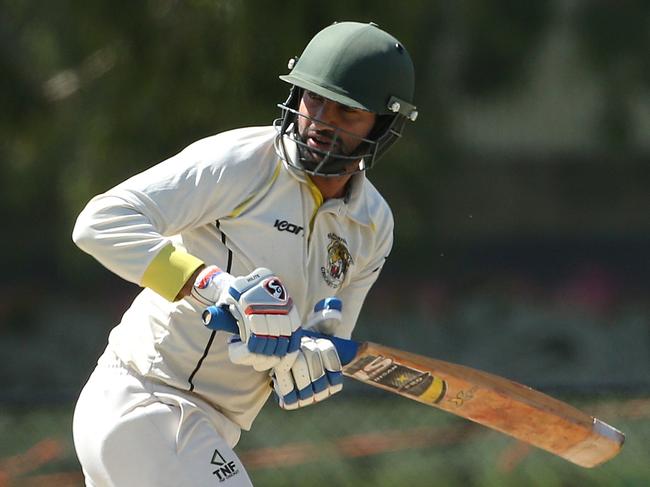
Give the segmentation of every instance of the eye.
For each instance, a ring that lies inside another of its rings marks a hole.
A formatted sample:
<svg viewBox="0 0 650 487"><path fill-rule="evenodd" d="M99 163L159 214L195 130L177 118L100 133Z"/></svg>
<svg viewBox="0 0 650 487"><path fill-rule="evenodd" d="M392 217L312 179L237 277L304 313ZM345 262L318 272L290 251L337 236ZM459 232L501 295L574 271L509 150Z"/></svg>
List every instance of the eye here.
<svg viewBox="0 0 650 487"><path fill-rule="evenodd" d="M345 105L340 105L342 110L343 111L347 113L355 113L363 111L356 108Z"/></svg>
<svg viewBox="0 0 650 487"><path fill-rule="evenodd" d="M316 101L320 102L324 100L324 97L310 91L306 91L306 93L307 97L314 101Z"/></svg>

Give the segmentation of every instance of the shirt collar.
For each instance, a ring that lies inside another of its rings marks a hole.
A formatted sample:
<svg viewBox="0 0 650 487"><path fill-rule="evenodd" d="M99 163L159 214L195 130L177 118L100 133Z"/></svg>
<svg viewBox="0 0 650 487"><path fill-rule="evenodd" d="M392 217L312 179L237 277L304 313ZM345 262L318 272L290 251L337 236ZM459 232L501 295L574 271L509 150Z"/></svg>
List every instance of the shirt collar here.
<svg viewBox="0 0 650 487"><path fill-rule="evenodd" d="M324 203L325 207L325 211L332 210L332 212L337 212L341 215L345 215L362 225L370 226L374 225L371 217L367 197L367 190L366 185L369 184L364 171L353 175L349 181L346 194L343 198L331 200ZM303 184L311 186L315 186L306 173L288 164L286 160L282 160L283 166L288 173ZM297 150L295 145L289 137L285 137L285 142L287 150L295 157Z"/></svg>

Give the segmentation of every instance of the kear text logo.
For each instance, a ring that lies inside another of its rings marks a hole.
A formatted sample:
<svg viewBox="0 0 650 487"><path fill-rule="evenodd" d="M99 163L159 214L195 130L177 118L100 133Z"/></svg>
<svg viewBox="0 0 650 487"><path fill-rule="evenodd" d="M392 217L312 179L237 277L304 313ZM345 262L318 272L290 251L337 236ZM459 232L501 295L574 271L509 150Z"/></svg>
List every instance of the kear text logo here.
<svg viewBox="0 0 650 487"><path fill-rule="evenodd" d="M303 231L303 227L286 221L287 220L280 220L276 219L274 226L278 231L286 231L293 234L297 235Z"/></svg>

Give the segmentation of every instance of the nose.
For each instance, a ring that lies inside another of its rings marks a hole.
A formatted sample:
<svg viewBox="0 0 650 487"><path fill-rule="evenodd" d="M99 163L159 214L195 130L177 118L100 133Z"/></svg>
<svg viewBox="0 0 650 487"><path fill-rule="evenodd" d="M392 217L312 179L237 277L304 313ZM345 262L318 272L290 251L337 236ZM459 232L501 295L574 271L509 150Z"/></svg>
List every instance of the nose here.
<svg viewBox="0 0 650 487"><path fill-rule="evenodd" d="M322 122L335 127L337 126L337 106L336 102L324 99L318 108L315 114L314 118L317 126L322 126L326 128L333 128L322 124L318 122Z"/></svg>

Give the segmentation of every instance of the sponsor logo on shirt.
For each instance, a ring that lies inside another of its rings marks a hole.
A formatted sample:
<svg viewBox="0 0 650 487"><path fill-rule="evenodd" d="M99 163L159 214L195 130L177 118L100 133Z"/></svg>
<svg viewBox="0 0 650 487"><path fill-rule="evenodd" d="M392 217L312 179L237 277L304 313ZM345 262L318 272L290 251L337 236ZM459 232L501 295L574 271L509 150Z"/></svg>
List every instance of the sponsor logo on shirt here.
<svg viewBox="0 0 650 487"><path fill-rule="evenodd" d="M239 472L236 465L234 461L230 460L231 461L226 460L219 451L215 449L212 457L211 464L217 467L212 473L219 479L219 482L223 482L234 476L238 474Z"/></svg>
<svg viewBox="0 0 650 487"><path fill-rule="evenodd" d="M347 242L344 238L340 237L333 233L328 233L329 242L327 248L327 264L321 268L322 275L326 283L333 288L339 288L343 282L350 267L354 262L348 248Z"/></svg>
<svg viewBox="0 0 650 487"><path fill-rule="evenodd" d="M285 220L280 220L276 219L275 221L274 228L281 232L285 231L293 234L297 235L304 230L304 228L295 224L289 222Z"/></svg>

